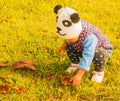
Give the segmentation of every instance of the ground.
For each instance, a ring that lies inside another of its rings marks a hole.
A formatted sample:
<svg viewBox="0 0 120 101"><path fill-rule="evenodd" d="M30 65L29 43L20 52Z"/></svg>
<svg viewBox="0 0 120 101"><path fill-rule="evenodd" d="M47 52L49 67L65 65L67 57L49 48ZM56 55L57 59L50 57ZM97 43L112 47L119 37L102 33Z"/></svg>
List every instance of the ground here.
<svg viewBox="0 0 120 101"><path fill-rule="evenodd" d="M120 67L119 69L120 64L119 60L120 60L119 52L120 48L119 43L120 45L120 25L119 27L120 21L120 4L119 0L114 1L114 0L81 0L82 1L74 0L51 0L53 1L47 0L0 0L0 57L0 62L9 61L8 66L0 67L0 76L2 76L0 79L0 85L6 83L11 84L11 89L7 94L0 93L0 101L101 101L105 100L112 101L116 101L120 100L120 87L119 89L120 81L119 79L120 75ZM71 7L78 11L80 15L81 19L85 20L91 23L99 28L108 38L113 45L114 46L114 50L105 68L105 76L103 81L101 84L95 83L90 80L93 68L93 65L91 65L91 70L85 74L79 86L75 87L62 85L59 77L65 74L65 69L69 66L70 62L65 52L59 56L56 52L58 48L64 41L58 37L56 33L55 20L56 16L53 11L54 5L60 4L65 7ZM35 64L37 70L31 70L27 68L15 69L12 68L12 65L18 61L23 59L31 61ZM17 91L20 87L22 90L18 95Z"/></svg>

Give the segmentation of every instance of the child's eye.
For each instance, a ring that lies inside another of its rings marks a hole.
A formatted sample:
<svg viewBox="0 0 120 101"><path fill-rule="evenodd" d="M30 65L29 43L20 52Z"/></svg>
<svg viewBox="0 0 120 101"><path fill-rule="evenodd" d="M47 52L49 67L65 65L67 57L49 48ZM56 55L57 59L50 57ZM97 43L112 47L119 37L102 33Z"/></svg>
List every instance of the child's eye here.
<svg viewBox="0 0 120 101"><path fill-rule="evenodd" d="M63 20L65 21L62 21L63 25L67 27L69 27L73 24L69 21L67 20Z"/></svg>

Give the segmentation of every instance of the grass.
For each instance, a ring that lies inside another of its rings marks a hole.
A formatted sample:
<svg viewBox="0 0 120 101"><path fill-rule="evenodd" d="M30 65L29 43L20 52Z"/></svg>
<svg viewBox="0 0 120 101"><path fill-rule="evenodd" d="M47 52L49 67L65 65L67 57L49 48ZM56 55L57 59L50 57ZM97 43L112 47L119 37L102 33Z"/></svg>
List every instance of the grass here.
<svg viewBox="0 0 120 101"><path fill-rule="evenodd" d="M51 0L53 1L47 0L0 0L0 57L0 62L3 62L7 60L11 63L5 67L0 67L0 75L11 74L11 76L1 79L0 80L0 84L7 83L11 83L12 87L11 91L5 94L0 93L0 101L104 101L102 100L111 101L116 101L120 100L120 79L119 81L120 73L120 61L119 63L120 57L119 53L120 47L120 24L120 5L119 0L113 1L115 0L84 0L80 1L76 0ZM87 20L87 21L92 23L98 27L110 40L114 47L114 51L106 66L105 72L105 76L104 81L100 84L95 83L90 80L92 69L87 73L84 76L79 86L75 88L70 86L65 86L61 85L59 76L64 74L64 70L69 66L70 61L65 53L61 55L56 54L56 51L61 44L62 44L63 40L59 38L56 34L55 27L55 20L56 16L53 12L53 7L58 4L60 4L64 6L68 6L73 8L77 10L81 17L81 19ZM34 71L24 68L15 70L11 68L14 63L23 59L33 61L38 70ZM22 86L26 91L23 93L17 94L15 90ZM52 79L49 79L43 76L43 74L49 74L53 75Z"/></svg>

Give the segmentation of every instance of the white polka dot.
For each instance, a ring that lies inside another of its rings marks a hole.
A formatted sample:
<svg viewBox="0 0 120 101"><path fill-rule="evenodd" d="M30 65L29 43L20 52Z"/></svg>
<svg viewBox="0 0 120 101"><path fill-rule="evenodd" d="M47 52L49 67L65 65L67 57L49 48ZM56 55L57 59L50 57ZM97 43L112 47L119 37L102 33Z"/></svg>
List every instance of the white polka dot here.
<svg viewBox="0 0 120 101"><path fill-rule="evenodd" d="M103 57L103 55L100 55L100 57Z"/></svg>
<svg viewBox="0 0 120 101"><path fill-rule="evenodd" d="M95 50L95 52L98 52L98 50Z"/></svg>
<svg viewBox="0 0 120 101"><path fill-rule="evenodd" d="M98 58L94 59L97 60L98 60Z"/></svg>
<svg viewBox="0 0 120 101"><path fill-rule="evenodd" d="M69 49L66 50L69 51Z"/></svg>
<svg viewBox="0 0 120 101"><path fill-rule="evenodd" d="M103 59L106 60L106 58Z"/></svg>

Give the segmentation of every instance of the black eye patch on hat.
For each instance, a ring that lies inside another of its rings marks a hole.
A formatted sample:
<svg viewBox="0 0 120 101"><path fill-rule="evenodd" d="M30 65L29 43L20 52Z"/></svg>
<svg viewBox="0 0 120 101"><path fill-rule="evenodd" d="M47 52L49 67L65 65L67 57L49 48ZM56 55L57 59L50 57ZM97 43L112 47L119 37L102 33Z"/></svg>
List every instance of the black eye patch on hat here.
<svg viewBox="0 0 120 101"><path fill-rule="evenodd" d="M73 23L77 23L80 19L79 15L77 14L79 13L73 13L70 17L70 18Z"/></svg>

